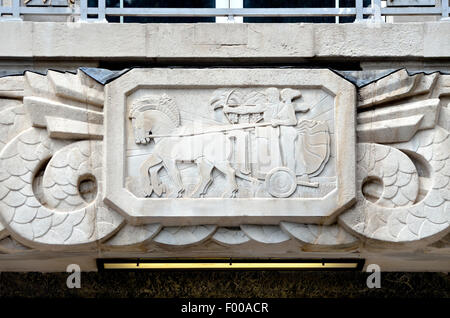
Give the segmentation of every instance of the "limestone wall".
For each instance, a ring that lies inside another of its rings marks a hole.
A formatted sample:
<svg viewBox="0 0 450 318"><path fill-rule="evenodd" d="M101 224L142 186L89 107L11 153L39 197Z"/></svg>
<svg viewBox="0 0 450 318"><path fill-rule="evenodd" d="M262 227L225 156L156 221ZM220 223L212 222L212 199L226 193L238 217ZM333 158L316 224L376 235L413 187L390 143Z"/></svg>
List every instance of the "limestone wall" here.
<svg viewBox="0 0 450 318"><path fill-rule="evenodd" d="M95 258L221 257L340 258L361 258L381 266L383 270L449 271L450 191L450 75L446 75L450 60L449 23L316 25L307 24L111 24L0 22L0 56L3 74L21 73L0 78L0 270L64 270L68 263L79 263L83 270L96 270ZM126 68L121 73L91 68L109 64ZM73 70L75 74L46 69Z"/></svg>

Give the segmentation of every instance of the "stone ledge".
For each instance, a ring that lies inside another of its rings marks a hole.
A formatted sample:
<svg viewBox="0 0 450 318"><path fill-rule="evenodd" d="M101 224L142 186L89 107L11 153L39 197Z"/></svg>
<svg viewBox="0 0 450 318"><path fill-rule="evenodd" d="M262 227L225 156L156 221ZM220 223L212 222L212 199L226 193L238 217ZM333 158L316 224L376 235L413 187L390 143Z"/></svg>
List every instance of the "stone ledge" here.
<svg viewBox="0 0 450 318"><path fill-rule="evenodd" d="M398 58L402 57L423 58L450 58L450 43L446 36L450 31L450 23L441 22L390 24L217 24L210 23L200 24L107 24L38 22L1 22L0 27L0 58L72 58L105 59L130 58L138 59L155 58L197 58L305 58L322 57L345 58Z"/></svg>

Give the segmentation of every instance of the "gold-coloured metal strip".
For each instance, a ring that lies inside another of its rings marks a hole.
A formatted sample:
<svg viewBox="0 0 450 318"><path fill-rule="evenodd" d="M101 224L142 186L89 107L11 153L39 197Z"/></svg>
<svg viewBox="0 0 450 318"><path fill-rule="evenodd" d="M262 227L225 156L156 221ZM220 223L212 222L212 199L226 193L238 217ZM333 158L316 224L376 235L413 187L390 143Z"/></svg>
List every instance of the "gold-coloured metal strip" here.
<svg viewBox="0 0 450 318"><path fill-rule="evenodd" d="M104 269L334 269L332 268L341 269L356 269L359 263L319 263L321 262L313 263L194 263L183 262L177 263L139 263L104 263Z"/></svg>

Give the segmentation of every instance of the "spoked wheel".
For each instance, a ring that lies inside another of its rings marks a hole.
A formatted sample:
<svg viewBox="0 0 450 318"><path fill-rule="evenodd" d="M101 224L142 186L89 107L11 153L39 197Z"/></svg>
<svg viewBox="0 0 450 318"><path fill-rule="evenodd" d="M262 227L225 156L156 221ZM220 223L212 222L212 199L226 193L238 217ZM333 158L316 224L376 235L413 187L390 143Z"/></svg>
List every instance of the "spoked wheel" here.
<svg viewBox="0 0 450 318"><path fill-rule="evenodd" d="M289 169L285 167L278 167L271 170L267 175L265 180L267 192L271 195L280 198L284 198L288 197L294 193L297 187L296 176L294 172Z"/></svg>

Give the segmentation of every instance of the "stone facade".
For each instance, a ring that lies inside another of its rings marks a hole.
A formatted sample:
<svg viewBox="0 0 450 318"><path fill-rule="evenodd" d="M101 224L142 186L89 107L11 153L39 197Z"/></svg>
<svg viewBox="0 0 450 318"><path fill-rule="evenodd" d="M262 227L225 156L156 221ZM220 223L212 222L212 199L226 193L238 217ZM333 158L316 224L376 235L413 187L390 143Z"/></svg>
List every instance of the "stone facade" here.
<svg viewBox="0 0 450 318"><path fill-rule="evenodd" d="M91 75L96 70L79 70L75 73L49 71L44 74L28 71L21 75L0 77L0 270L65 270L65 264L76 262L85 270L96 270L95 258L130 257L213 257L362 258L381 265L384 270L432 270L445 271L449 269L450 193L450 76L440 72L414 73L401 69L358 86L330 69L282 68L182 68L134 68L111 77L103 83ZM247 56L271 54L281 48L254 50L250 48L254 29L266 26L229 25L243 32L230 34L228 56L235 58L250 50ZM203 26L191 25L195 41L210 58L226 50ZM133 52L132 44L117 51L118 57ZM167 58L166 47L147 46ZM443 24L421 24L421 29L449 27ZM21 45L16 53L7 52L8 48L0 49L0 55L22 54ZM444 42L433 54L446 55ZM301 50L284 55L302 56L308 46ZM320 45L321 40L304 40L312 46ZM366 46L369 55L384 54ZM184 43L176 49L190 51ZM270 45L260 39L258 46ZM302 25L305 30L316 26Z"/></svg>

